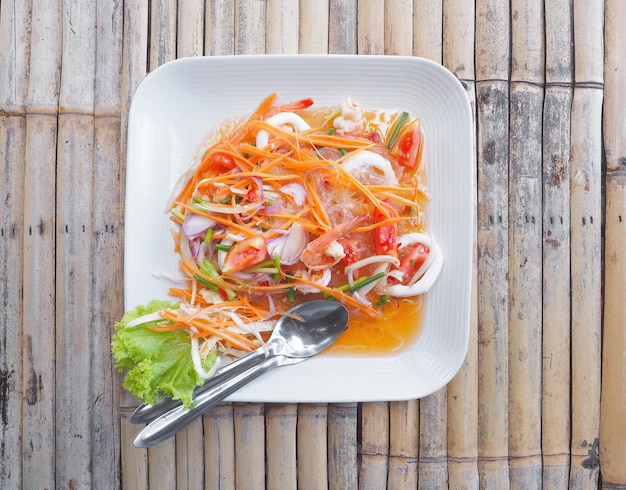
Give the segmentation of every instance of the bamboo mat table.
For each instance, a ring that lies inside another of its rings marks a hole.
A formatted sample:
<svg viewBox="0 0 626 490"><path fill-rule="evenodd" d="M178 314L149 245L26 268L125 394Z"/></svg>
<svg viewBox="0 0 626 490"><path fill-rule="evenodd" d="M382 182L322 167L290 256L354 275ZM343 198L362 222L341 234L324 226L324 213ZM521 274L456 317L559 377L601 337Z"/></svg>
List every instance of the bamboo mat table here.
<svg viewBox="0 0 626 490"><path fill-rule="evenodd" d="M626 488L626 117L626 1L620 0L78 0L0 0L0 153L3 167L0 194L0 488L242 488L391 489L410 488ZM131 446L138 429L127 421L135 402L123 392L108 349L113 325L123 312L124 189L127 113L135 89L149 71L168 61L186 56L262 53L327 53L417 55L443 64L463 82L474 111L476 131L476 191L474 272L470 345L464 366L448 386L421 401L325 404L223 404L174 438L146 451Z"/></svg>

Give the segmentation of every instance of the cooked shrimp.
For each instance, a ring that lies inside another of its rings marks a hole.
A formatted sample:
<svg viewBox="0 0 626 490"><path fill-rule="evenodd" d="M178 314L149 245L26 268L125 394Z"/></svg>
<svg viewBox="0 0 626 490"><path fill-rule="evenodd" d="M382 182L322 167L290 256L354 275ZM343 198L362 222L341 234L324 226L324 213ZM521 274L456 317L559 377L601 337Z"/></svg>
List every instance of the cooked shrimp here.
<svg viewBox="0 0 626 490"><path fill-rule="evenodd" d="M306 266L312 270L319 270L331 267L338 263L345 255L342 245L337 241L350 233L363 224L369 219L369 215L362 215L358 217L334 227L310 242L300 255L300 259Z"/></svg>
<svg viewBox="0 0 626 490"><path fill-rule="evenodd" d="M309 107L314 103L313 99L309 98L299 100L273 106L264 114L265 119L270 117L282 112L294 112L305 109Z"/></svg>
<svg viewBox="0 0 626 490"><path fill-rule="evenodd" d="M366 126L366 121L364 112L361 106L352 99L349 98L340 105L341 112L340 116L336 117L333 122L333 126L337 134L341 136L358 136L363 134Z"/></svg>

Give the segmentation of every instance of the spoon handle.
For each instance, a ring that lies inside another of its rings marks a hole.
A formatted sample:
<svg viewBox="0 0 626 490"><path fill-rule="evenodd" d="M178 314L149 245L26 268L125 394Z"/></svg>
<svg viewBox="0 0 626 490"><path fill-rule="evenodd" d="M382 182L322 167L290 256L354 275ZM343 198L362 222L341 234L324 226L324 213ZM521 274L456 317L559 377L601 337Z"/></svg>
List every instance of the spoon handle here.
<svg viewBox="0 0 626 490"><path fill-rule="evenodd" d="M196 399L196 405L190 409L186 409L181 406L176 407L148 424L139 434L134 441L134 446L140 448L152 446L172 436L234 392L246 384L270 369L287 364L293 364L304 360L307 358L290 358L283 356L270 356L260 363L241 373L201 393Z"/></svg>
<svg viewBox="0 0 626 490"><path fill-rule="evenodd" d="M196 401L201 394L249 369L260 362L268 356L267 348L259 348L217 370L216 374L204 384L194 390L193 397ZM148 423L162 415L182 405L180 400L168 399L156 405L144 404L140 405L130 416L130 422L134 424Z"/></svg>

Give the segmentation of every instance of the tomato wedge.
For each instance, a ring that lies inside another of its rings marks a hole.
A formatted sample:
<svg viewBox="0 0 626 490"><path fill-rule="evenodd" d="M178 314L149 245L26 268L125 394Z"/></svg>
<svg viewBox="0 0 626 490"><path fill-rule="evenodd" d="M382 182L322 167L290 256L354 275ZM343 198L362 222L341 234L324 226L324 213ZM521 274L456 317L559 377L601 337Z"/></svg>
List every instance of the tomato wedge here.
<svg viewBox="0 0 626 490"><path fill-rule="evenodd" d="M406 126L401 129L400 133L389 150L390 154L397 160L399 164L411 169L415 167L417 163L421 144L421 125L419 119L415 119Z"/></svg>
<svg viewBox="0 0 626 490"><path fill-rule="evenodd" d="M258 264L269 258L265 238L257 235L243 240L234 244L227 253L225 258L222 272L227 273L238 272Z"/></svg>
<svg viewBox="0 0 626 490"><path fill-rule="evenodd" d="M395 223L378 226L374 231L374 242L376 253L380 255L389 255L397 257L397 227ZM377 207L374 212L374 219L376 223L384 222L387 218ZM384 203L388 205L389 212L391 216L396 216L396 212L391 206L391 199L385 199Z"/></svg>
<svg viewBox="0 0 626 490"><path fill-rule="evenodd" d="M413 276L425 261L428 255L429 251L428 247L421 243L417 243L406 247L400 252L400 263L397 268L402 274L402 278L399 282L402 284L407 284Z"/></svg>

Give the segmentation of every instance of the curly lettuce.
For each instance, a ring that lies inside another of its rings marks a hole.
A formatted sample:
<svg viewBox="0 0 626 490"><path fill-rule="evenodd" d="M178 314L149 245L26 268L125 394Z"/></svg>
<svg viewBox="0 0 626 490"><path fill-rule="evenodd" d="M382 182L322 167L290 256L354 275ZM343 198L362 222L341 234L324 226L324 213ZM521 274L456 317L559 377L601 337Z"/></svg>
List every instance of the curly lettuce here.
<svg viewBox="0 0 626 490"><path fill-rule="evenodd" d="M157 331L147 326L168 325L168 321L147 317L148 321L131 327L126 327L130 322L167 308L172 309L179 308L168 301L153 300L146 305L142 305L126 313L121 320L115 324L115 332L112 339L112 351L118 371L125 372L123 386L143 402L154 405L168 398L179 399L187 408L193 405L193 389L206 381L200 377L194 368L191 353L191 342L188 332L182 329ZM201 360L203 369L208 371L217 359L214 352Z"/></svg>

